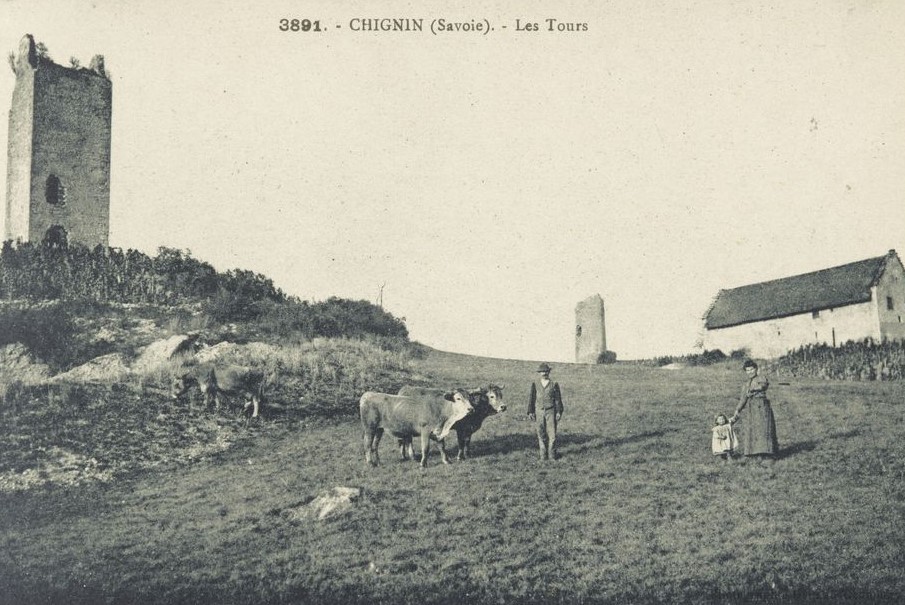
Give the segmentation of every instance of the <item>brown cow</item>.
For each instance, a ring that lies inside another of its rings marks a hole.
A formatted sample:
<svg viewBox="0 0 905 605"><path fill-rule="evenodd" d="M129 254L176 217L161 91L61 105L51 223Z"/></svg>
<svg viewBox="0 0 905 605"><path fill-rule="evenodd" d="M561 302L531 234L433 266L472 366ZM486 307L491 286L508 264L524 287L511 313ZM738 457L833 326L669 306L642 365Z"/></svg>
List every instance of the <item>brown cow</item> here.
<svg viewBox="0 0 905 605"><path fill-rule="evenodd" d="M246 399L242 410L252 418L258 417L264 398L264 373L243 366L229 365L199 364L185 373L174 377L171 394L174 399L182 397L192 388L198 386L207 407L213 406L218 410L222 399L241 397Z"/></svg>
<svg viewBox="0 0 905 605"><path fill-rule="evenodd" d="M379 463L378 446L385 429L398 438L411 438L418 435L421 439L422 453L421 466L425 468L430 447L430 438L436 439L440 444L441 458L444 464L449 464L443 441L453 425L473 411L468 393L463 390L456 390L449 400L442 396L402 396L371 392L364 393L360 401L360 414L363 429L366 461L376 467Z"/></svg>

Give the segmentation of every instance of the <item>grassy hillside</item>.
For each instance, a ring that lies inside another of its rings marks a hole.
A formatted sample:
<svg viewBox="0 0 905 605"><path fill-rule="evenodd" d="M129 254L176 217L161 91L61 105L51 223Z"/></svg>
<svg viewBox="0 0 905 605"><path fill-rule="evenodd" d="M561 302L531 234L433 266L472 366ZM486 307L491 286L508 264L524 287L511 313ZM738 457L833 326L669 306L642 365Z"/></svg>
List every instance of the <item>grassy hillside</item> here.
<svg viewBox="0 0 905 605"><path fill-rule="evenodd" d="M270 425L354 415L361 392L368 388L393 391L420 378L412 372L409 352L387 350L367 341L348 339L316 339L303 344L276 347L258 343L246 345L222 343L216 347L219 362L257 368L266 374L264 420L248 424L238 416L242 402L234 400L218 410L207 409L196 389L186 399L172 400L169 389L172 376L181 371L182 363L176 360L133 372L118 364L93 369L86 379L44 380L33 383L5 382L9 374L0 368L0 491L20 490L43 484L81 485L96 480L111 482L121 475L157 467L188 464L273 430Z"/></svg>
<svg viewBox="0 0 905 605"><path fill-rule="evenodd" d="M783 457L772 465L716 462L708 449L712 414L732 409L743 375L732 365L672 370L625 365L587 366L556 365L553 376L562 386L566 405L559 462L538 463L532 426L524 418L524 400L536 363L485 359L434 352L410 368L439 385L505 383L509 412L489 419L473 439L471 460L442 467L436 452L427 469L395 460L391 438L382 443L383 466L373 469L364 464L359 427L354 417L269 423L235 446L185 465L144 468L114 482L60 485L0 495L0 600L9 603L306 603L574 603L899 603L905 593L905 444L903 440L905 385L894 383L839 383L802 380L771 388ZM364 494L349 513L331 521L298 521L290 514L324 488L358 486Z"/></svg>

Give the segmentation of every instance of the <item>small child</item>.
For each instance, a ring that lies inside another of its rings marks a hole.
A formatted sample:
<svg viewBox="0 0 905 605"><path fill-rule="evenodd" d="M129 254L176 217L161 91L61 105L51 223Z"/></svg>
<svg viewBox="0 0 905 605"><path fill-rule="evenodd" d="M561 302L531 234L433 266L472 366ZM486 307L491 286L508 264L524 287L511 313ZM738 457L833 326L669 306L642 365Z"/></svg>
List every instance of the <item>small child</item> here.
<svg viewBox="0 0 905 605"><path fill-rule="evenodd" d="M735 450L738 446L737 438L733 430L731 423L724 414L718 414L715 418L715 425L712 430L712 451L715 456L719 456L727 462L731 460Z"/></svg>

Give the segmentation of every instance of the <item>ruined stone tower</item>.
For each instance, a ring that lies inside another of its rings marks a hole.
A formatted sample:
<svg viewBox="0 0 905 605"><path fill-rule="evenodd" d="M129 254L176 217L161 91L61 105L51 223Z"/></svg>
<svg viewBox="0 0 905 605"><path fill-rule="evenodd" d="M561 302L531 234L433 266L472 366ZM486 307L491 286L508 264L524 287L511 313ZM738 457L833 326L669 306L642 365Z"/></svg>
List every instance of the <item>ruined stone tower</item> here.
<svg viewBox="0 0 905 605"><path fill-rule="evenodd" d="M596 364L600 355L606 351L606 338L604 304L603 300L598 293L578 303L575 311L576 321L576 336L575 340L576 362Z"/></svg>
<svg viewBox="0 0 905 605"><path fill-rule="evenodd" d="M9 118L8 161L4 240L47 241L56 244L78 242L92 247L98 244L107 246L109 239L109 201L112 98L112 85L104 69L103 56L95 55L88 68L60 66L43 56L32 35L25 35L11 61L16 78Z"/></svg>

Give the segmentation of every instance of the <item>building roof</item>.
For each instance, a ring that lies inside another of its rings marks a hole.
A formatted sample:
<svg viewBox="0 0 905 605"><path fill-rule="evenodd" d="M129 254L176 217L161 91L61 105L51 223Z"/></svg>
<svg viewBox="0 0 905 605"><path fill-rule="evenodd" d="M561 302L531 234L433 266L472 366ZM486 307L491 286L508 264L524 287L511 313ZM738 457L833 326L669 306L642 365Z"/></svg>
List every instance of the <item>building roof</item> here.
<svg viewBox="0 0 905 605"><path fill-rule="evenodd" d="M894 249L885 255L809 273L719 291L704 317L706 329L714 329L860 303L871 300L871 289L882 275L889 260L894 259L901 264Z"/></svg>

